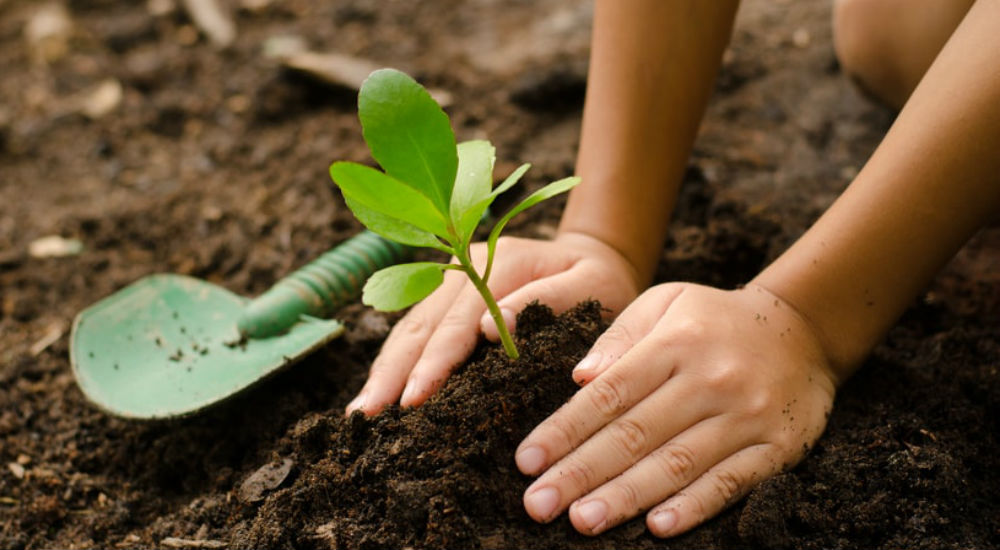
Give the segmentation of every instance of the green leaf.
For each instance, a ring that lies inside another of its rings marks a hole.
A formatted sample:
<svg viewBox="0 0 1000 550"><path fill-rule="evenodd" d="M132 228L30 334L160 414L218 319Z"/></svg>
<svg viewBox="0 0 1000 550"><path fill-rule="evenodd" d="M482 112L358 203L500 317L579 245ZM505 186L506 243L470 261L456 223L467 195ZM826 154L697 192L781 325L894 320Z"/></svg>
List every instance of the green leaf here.
<svg viewBox="0 0 1000 550"><path fill-rule="evenodd" d="M362 124L364 137L375 159L387 173L426 196L443 216L448 216L452 189L454 185L458 162L455 138L447 115L423 87L405 73L392 69L382 69L373 72L362 85L359 96L359 116Z"/></svg>
<svg viewBox="0 0 1000 550"><path fill-rule="evenodd" d="M492 185L492 175L495 162L495 149L488 141L482 140L464 142L458 145L458 169L451 201L451 218L463 242L469 240L483 213L492 200L484 200L489 198Z"/></svg>
<svg viewBox="0 0 1000 550"><path fill-rule="evenodd" d="M407 307L421 300L433 292L443 281L443 272L447 264L428 262L420 262L396 265L378 271L369 278L363 289L362 302L381 311L396 311Z"/></svg>
<svg viewBox="0 0 1000 550"><path fill-rule="evenodd" d="M520 166L509 175L500 185L495 188L491 194L491 197L494 198L509 189L518 182L531 166L531 163L525 163Z"/></svg>
<svg viewBox="0 0 1000 550"><path fill-rule="evenodd" d="M487 241L488 252L487 265L482 278L484 282L488 280L491 270L497 241L501 232L506 225L514 216L538 203L570 190L580 183L581 179L577 177L569 177L549 184L534 192L523 200L498 221L491 231Z"/></svg>
<svg viewBox="0 0 1000 550"><path fill-rule="evenodd" d="M333 180L341 189L346 200L355 205L360 205L380 214L391 217L447 239L449 235L446 221L436 209L429 199L417 191L390 176L370 167L350 162L334 162L329 169Z"/></svg>
<svg viewBox="0 0 1000 550"><path fill-rule="evenodd" d="M372 231L388 239L410 246L433 248L454 255L454 250L445 246L431 233L410 224L372 210L353 200L345 198L348 207L363 225Z"/></svg>
<svg viewBox="0 0 1000 550"><path fill-rule="evenodd" d="M470 240L472 233L478 225L490 204L502 193L509 189L516 184L531 166L530 164L524 163L513 172L498 186L487 196L467 210L457 223L458 227L463 239Z"/></svg>

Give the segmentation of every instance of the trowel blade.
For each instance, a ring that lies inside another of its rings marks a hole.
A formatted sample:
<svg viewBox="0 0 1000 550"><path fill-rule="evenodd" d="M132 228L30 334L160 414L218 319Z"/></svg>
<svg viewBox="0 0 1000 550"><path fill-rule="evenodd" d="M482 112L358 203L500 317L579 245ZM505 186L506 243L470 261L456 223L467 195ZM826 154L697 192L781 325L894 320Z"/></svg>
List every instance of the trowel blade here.
<svg viewBox="0 0 1000 550"><path fill-rule="evenodd" d="M80 313L74 321L70 345L70 356L74 376L87 398L109 413L128 418L149 419L187 415L224 400L301 358L342 333L344 327L335 320L305 319L283 335L264 339L241 340L235 325L247 300L218 286L190 277L168 274L159 274L146 277L100 301Z"/></svg>

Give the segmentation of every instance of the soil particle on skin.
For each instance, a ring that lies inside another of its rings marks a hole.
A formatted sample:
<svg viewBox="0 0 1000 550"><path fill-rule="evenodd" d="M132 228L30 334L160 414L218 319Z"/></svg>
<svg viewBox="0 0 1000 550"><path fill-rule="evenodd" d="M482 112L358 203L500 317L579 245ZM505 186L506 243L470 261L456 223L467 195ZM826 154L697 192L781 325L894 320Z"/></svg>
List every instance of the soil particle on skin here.
<svg viewBox="0 0 1000 550"><path fill-rule="evenodd" d="M498 198L496 212L506 211L528 192L573 171L586 78L589 5L576 0L372 2L368 0L308 1L229 2L239 32L232 47L221 53L200 35L176 2L64 2L71 26L63 56L40 63L25 38L24 24L46 6L34 0L0 0L0 253L0 466L0 548L150 548L187 541L242 547L721 548L1000 548L1000 326L1000 227L986 228L963 250L839 393L825 433L801 464L764 483L720 516L678 539L658 540L647 533L642 516L593 539L576 533L564 515L545 526L529 520L520 501L530 479L518 474L511 457L521 437L576 390L568 371L599 330L592 304L558 317L533 308L519 325L522 360L509 364L497 347L483 345L425 408L390 409L376 418L342 417L397 316L375 313L355 303L337 314L347 333L261 385L195 417L144 423L113 418L89 405L70 374L68 333L38 348L53 324L69 327L76 312L149 273L172 272L202 278L249 297L361 229L326 174L332 160L371 161L357 118L355 95L287 72L260 53L271 37L293 37L313 50L354 56L405 69L426 85L447 90L455 99L448 109L460 140L487 137L497 145L499 179L524 161L534 164L521 185ZM861 169L894 117L865 99L837 69L831 41L829 1L744 1L693 151L655 281L683 280L731 288L745 283L801 235ZM122 98L114 110L96 119L66 110L70 103L109 78L121 82ZM562 208L557 199L512 219L509 235L552 237ZM49 234L83 242L81 254L63 258L33 258L29 244ZM176 365L197 359L199 351L185 345ZM153 337L164 357L178 351L164 339Z"/></svg>

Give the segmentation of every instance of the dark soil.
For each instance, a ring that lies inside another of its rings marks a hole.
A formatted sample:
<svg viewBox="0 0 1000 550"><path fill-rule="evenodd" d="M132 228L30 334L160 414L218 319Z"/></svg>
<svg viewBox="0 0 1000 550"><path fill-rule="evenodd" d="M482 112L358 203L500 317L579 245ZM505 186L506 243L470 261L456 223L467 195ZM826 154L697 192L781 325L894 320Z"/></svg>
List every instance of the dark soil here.
<svg viewBox="0 0 1000 550"><path fill-rule="evenodd" d="M368 160L354 109L354 93L286 72L260 52L272 36L298 35L313 49L354 55L409 71L429 86L449 90L455 102L449 109L461 140L486 135L498 146L501 178L523 160L535 164L525 184L528 190L572 172L586 72L589 4L571 0L461 1L273 0L260 9L232 0L239 37L226 51L215 50L174 2L65 1L72 24L65 53L40 62L24 37L25 26L43 4L32 0L0 0L0 333L0 548L145 547L221 542L231 547L458 547L649 548L660 547L973 548L1000 547L1000 379L1000 229L985 229L935 281L839 395L827 430L803 464L763 484L721 516L678 540L654 540L638 519L594 539L575 534L565 517L545 526L532 523L519 504L528 480L513 468L512 452L520 438L575 390L567 371L599 331L596 304L586 304L559 318L535 308L519 325L523 359L508 364L495 347L483 345L432 402L418 410L391 409L375 419L340 416L396 318L350 306L338 315L349 326L346 335L252 391L195 418L142 424L109 417L85 402L69 371L67 340L72 316L92 302L151 272L179 272L201 277L250 296L359 229L325 174L331 160ZM701 129L657 280L687 280L729 287L745 282L793 241L851 180L891 122L891 114L863 99L839 72L831 49L827 2L745 0L709 112ZM122 84L122 101L112 112L92 119L77 112L78 99L107 78ZM30 256L29 243L48 234L80 240L84 252L63 259ZM541 237L553 235L559 203L515 219L512 234ZM149 12L157 2L168 7L160 16Z"/></svg>

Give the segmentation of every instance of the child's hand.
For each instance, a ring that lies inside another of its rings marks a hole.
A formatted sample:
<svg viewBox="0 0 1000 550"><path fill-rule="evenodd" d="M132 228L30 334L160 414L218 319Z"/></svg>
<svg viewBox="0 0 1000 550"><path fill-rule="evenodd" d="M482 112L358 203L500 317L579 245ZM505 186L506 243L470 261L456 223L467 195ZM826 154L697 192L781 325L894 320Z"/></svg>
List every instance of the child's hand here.
<svg viewBox="0 0 1000 550"><path fill-rule="evenodd" d="M584 386L568 403L537 427L521 444L515 458L522 473L541 476L525 491L525 508L534 520L548 522L568 508L572 524L583 534L598 534L648 509L647 526L655 536L673 536L699 525L748 492L753 485L798 462L824 429L835 391L835 378L811 328L789 305L757 285L730 292L691 284L673 283L652 287L627 308L575 369L573 377Z"/></svg>
<svg viewBox="0 0 1000 550"><path fill-rule="evenodd" d="M492 339L497 339L497 331L481 297L464 274L448 271L441 287L411 310L394 327L373 364L367 382L359 394L347 407L347 414L359 409L374 415L386 405L399 399L402 406L415 406L425 401L444 381L455 366L467 358L475 346L481 330ZM635 269L619 252L596 238L577 233L562 233L554 241L502 238L498 241L495 264L488 285L496 297L509 328L513 329L515 315L528 303L536 299L557 311L565 310L588 298L598 299L613 317L637 296L640 289ZM480 270L485 262L485 244L472 246L472 260Z"/></svg>

